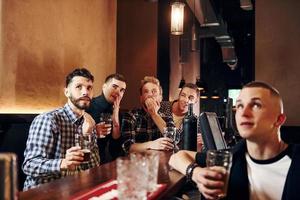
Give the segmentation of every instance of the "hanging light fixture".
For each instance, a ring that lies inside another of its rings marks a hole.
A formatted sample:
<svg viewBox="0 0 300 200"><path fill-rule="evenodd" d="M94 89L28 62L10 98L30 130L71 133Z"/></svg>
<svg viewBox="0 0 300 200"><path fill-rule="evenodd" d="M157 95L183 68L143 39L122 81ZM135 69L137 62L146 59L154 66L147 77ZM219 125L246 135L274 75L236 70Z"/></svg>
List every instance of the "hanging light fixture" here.
<svg viewBox="0 0 300 200"><path fill-rule="evenodd" d="M191 38L192 36L191 41L191 51L199 51L199 44L198 35L197 33L195 24L193 24L192 29Z"/></svg>
<svg viewBox="0 0 300 200"><path fill-rule="evenodd" d="M181 90L185 84L184 74L183 69L183 65L184 64L180 63L181 69L181 77L182 77L180 81L178 89Z"/></svg>
<svg viewBox="0 0 300 200"><path fill-rule="evenodd" d="M182 35L183 33L184 14L184 8L185 4L181 2L177 1L171 4L171 34L176 35Z"/></svg>
<svg viewBox="0 0 300 200"><path fill-rule="evenodd" d="M252 0L240 0L240 7L244 10L248 11L253 10L253 5L251 1Z"/></svg>
<svg viewBox="0 0 300 200"><path fill-rule="evenodd" d="M217 90L214 90L211 97L213 99L219 99L220 98L219 94Z"/></svg>
<svg viewBox="0 0 300 200"><path fill-rule="evenodd" d="M205 90L205 83L202 81L201 80L199 75L197 78L196 76L196 84L198 88L198 90L201 90L199 91L204 90Z"/></svg>
<svg viewBox="0 0 300 200"><path fill-rule="evenodd" d="M191 34L191 51L199 51L199 42L198 35L195 22L196 14L195 4L195 0L194 1L194 7L193 5L194 9L193 7L194 13L193 18L193 22Z"/></svg>
<svg viewBox="0 0 300 200"><path fill-rule="evenodd" d="M201 90L200 93L200 98L203 99L208 99L208 95L205 90Z"/></svg>

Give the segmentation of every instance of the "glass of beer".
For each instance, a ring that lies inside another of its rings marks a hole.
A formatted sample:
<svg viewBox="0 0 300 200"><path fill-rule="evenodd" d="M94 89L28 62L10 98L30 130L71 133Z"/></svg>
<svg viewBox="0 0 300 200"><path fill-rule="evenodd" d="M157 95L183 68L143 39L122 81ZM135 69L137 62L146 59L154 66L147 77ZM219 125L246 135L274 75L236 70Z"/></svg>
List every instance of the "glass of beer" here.
<svg viewBox="0 0 300 200"><path fill-rule="evenodd" d="M90 160L90 156L91 152L90 148L91 144L91 135L89 134L85 134L87 135L82 135L82 143L81 145L82 151L84 154L84 160L82 161L86 162Z"/></svg>
<svg viewBox="0 0 300 200"><path fill-rule="evenodd" d="M163 132L163 136L166 137L167 137L173 140L174 142L174 138L176 133L176 128L174 127L164 127Z"/></svg>
<svg viewBox="0 0 300 200"><path fill-rule="evenodd" d="M222 189L222 193L217 196L220 198L226 197L227 193L228 184L231 166L232 164L232 154L230 151L226 150L208 150L207 152L206 165L213 170L215 170L219 172L221 172L225 175L223 177L224 185Z"/></svg>
<svg viewBox="0 0 300 200"><path fill-rule="evenodd" d="M107 128L108 131L109 129L109 133L106 134L110 134L111 133L112 125L112 118L110 113L101 113L100 116L99 121L100 123L96 125L97 132L102 132L99 130L101 130L100 126L103 126ZM98 138L104 138L107 136L102 134L98 136L100 137Z"/></svg>
<svg viewBox="0 0 300 200"><path fill-rule="evenodd" d="M181 139L180 131L179 133L176 128L176 127L171 126L169 127L164 127L163 136L172 139L174 147L173 149L173 153L176 153L179 149L178 145Z"/></svg>
<svg viewBox="0 0 300 200"><path fill-rule="evenodd" d="M75 140L76 146L80 146L81 148L81 150L84 154L84 158L83 162L86 162L90 160L91 148L91 144L92 138L91 134L75 134Z"/></svg>

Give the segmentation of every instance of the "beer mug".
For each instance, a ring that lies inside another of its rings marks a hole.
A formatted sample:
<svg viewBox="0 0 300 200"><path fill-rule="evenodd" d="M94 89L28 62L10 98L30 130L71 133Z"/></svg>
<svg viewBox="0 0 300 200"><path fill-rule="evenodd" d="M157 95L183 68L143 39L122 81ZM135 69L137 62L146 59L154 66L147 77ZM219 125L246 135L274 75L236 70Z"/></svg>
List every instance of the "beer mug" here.
<svg viewBox="0 0 300 200"><path fill-rule="evenodd" d="M80 135L82 134L76 134L75 136L75 140L76 146L80 146L82 151L84 154L84 158L83 162L88 162L90 160L91 148L92 137L91 134L86 134Z"/></svg>
<svg viewBox="0 0 300 200"><path fill-rule="evenodd" d="M110 132L106 134L110 134L111 133L112 125L112 118L110 113L101 113L100 115L99 122L96 126L97 133L99 134L103 129L100 127L104 125L109 131ZM99 138L104 138L107 136L102 134L101 134L100 133Z"/></svg>
<svg viewBox="0 0 300 200"><path fill-rule="evenodd" d="M223 177L224 185L222 189L222 193L217 197L221 198L226 197L227 193L228 184L231 166L232 164L232 154L230 151L226 150L208 150L207 152L206 163L207 167L214 169L212 170L220 171L224 172L225 175Z"/></svg>
<svg viewBox="0 0 300 200"><path fill-rule="evenodd" d="M164 127L163 132L163 136L166 137L167 137L173 140L174 141L175 140L176 128L174 127Z"/></svg>
<svg viewBox="0 0 300 200"><path fill-rule="evenodd" d="M177 152L179 149L178 145L180 141L181 137L180 139L180 134L177 130L176 127L170 126L166 126L168 127L164 127L163 132L163 136L168 138L172 139L173 143L173 153Z"/></svg>

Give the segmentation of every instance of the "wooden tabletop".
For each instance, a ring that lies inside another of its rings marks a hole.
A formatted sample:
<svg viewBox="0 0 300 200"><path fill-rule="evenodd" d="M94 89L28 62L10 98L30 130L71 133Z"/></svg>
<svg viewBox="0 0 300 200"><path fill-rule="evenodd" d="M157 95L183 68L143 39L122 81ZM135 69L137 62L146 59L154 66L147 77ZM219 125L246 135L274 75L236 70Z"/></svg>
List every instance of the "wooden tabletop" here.
<svg viewBox="0 0 300 200"><path fill-rule="evenodd" d="M20 192L19 197L20 200L43 200L68 199L78 193L93 188L98 185L102 183L111 179L116 179L116 163L115 161L105 164L95 168L84 171L78 174L72 176L68 176L42 185L41 186L24 192ZM167 199L177 193L181 187L185 182L185 177L181 174L175 170L170 169L168 162L172 152L160 152L160 159L158 179L158 183L167 183L167 189L158 196L158 199Z"/></svg>

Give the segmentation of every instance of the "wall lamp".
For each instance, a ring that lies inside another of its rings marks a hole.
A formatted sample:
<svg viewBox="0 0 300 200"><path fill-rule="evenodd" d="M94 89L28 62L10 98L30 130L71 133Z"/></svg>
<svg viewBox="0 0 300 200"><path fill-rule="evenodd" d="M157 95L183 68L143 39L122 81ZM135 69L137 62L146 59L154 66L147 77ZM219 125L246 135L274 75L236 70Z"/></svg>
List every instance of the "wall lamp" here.
<svg viewBox="0 0 300 200"><path fill-rule="evenodd" d="M185 4L182 2L176 1L171 4L171 34L176 35L181 35L183 34L184 16L184 8Z"/></svg>

